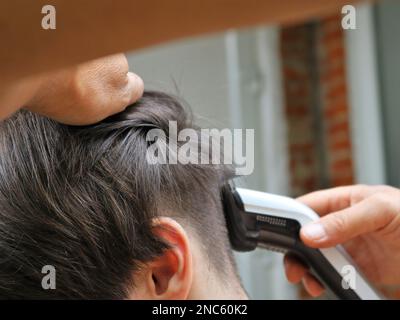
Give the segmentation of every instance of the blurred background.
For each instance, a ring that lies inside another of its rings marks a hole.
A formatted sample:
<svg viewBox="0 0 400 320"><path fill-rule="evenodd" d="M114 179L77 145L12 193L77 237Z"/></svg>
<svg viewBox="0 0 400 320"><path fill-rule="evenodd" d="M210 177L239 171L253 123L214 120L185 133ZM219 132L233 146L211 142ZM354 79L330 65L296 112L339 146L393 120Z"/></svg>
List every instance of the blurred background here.
<svg viewBox="0 0 400 320"><path fill-rule="evenodd" d="M400 0L383 0L373 4L356 5L356 30L342 30L341 21L343 16L340 11L317 17L298 25L271 25L195 38L151 48L127 56L132 69L142 76L148 89L156 89L179 95L187 101L203 126L221 128L255 128L255 171L243 181L247 187L295 197L317 189L357 183L400 185L400 64L398 60L400 56ZM303 289L288 284L283 272L281 255L264 251L236 254L240 273L245 287L252 299L287 299L308 298Z"/></svg>

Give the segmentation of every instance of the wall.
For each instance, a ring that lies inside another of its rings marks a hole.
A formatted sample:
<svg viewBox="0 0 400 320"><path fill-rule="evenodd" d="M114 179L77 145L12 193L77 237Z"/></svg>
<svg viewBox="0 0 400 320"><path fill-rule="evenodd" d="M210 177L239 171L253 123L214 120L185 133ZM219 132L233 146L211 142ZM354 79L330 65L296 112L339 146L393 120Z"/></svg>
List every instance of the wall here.
<svg viewBox="0 0 400 320"><path fill-rule="evenodd" d="M289 130L289 145L292 195L297 196L317 189L354 183L354 174L352 156L352 142L350 128L350 118L346 72L344 35L341 25L341 15L334 15L315 21L300 25L288 27L282 30L281 49L283 65L286 111Z"/></svg>
<svg viewBox="0 0 400 320"><path fill-rule="evenodd" d="M352 141L350 129L351 124L347 82L346 75L346 60L345 51L344 32L341 26L342 15L334 15L321 20L319 25L317 39L318 50L319 72L321 92L321 103L323 110L322 115L325 123L326 149L328 157L327 162L329 181L328 186L336 186L354 184L354 172L352 154Z"/></svg>
<svg viewBox="0 0 400 320"><path fill-rule="evenodd" d="M378 64L380 72L381 88L381 99L383 115L383 124L385 137L387 177L388 183L394 186L400 187L400 145L399 141L400 133L400 92L399 88L400 80L400 65L399 61L400 55L400 42L398 38L400 33L400 2L392 0L390 1L384 1L376 6L376 33L378 53Z"/></svg>

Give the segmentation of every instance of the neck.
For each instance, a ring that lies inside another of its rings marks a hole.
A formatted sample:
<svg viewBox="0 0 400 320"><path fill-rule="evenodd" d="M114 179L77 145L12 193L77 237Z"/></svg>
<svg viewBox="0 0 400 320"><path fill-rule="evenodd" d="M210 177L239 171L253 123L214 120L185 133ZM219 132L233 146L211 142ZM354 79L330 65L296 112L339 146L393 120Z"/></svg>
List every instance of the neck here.
<svg viewBox="0 0 400 320"><path fill-rule="evenodd" d="M205 276L194 277L192 285L188 298L190 300L205 300L203 299L212 300L245 300L249 299L245 291L241 285L240 282L235 275L224 281L220 280L220 277L215 277L217 276L211 274L211 275L204 277Z"/></svg>

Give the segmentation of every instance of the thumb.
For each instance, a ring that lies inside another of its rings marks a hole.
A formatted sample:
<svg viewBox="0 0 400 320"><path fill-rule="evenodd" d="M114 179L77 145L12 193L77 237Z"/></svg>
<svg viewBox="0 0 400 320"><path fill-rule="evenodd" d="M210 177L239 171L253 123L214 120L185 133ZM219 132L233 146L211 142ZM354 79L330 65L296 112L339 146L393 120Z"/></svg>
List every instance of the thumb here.
<svg viewBox="0 0 400 320"><path fill-rule="evenodd" d="M301 229L300 236L303 242L310 247L321 248L331 247L345 242L362 234L373 232L384 227L391 222L395 215L394 210L391 210L384 196L380 195L369 197L349 208L326 215L319 220L311 223L305 226Z"/></svg>
<svg viewBox="0 0 400 320"><path fill-rule="evenodd" d="M128 72L127 74L128 80L127 89L130 93L130 97L128 105L133 103L140 99L143 94L144 90L144 86L143 81L138 75L132 72Z"/></svg>

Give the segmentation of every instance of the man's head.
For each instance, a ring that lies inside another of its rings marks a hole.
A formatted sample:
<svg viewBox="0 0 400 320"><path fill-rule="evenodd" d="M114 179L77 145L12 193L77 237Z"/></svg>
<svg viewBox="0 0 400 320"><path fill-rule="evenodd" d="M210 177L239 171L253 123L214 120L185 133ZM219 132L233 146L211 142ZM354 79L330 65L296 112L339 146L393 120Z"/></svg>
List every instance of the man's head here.
<svg viewBox="0 0 400 320"><path fill-rule="evenodd" d="M236 298L245 297L236 274L220 200L220 187L228 173L224 166L196 164L151 164L145 155L151 142L145 140L149 130L156 128L168 132L169 121L177 121L178 129L193 128L190 118L177 100L165 94L153 92L145 94L140 101L123 112L95 125L84 127L65 126L26 111L22 111L0 125L0 298L109 298L113 299L136 298L160 299L200 298ZM56 290L42 289L42 268L46 265L54 266L56 273Z"/></svg>

